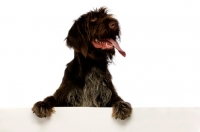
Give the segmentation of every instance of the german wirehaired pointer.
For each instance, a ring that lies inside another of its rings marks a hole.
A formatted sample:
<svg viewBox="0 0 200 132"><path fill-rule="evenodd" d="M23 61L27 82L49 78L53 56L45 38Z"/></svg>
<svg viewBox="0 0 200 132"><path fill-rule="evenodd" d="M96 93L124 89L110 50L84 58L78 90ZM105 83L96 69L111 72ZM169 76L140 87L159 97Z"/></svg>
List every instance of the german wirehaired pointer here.
<svg viewBox="0 0 200 132"><path fill-rule="evenodd" d="M113 85L112 81L112 77L108 69L108 64L112 62L112 59L115 53L115 49L117 49L121 55L126 56L126 54L119 46L117 41L120 39L120 28L117 19L113 18L112 15L107 13L107 8L101 7L80 16L74 23L68 33L68 35L66 38L66 42L67 46L74 49L74 57L72 61L67 64L67 68L65 70L61 85L52 96L48 96L42 101L36 102L31 110L40 118L51 116L54 111L54 107L112 107L113 111L112 116L117 119L118 118L123 120L131 115L132 109L130 103L123 101L118 95Z"/></svg>

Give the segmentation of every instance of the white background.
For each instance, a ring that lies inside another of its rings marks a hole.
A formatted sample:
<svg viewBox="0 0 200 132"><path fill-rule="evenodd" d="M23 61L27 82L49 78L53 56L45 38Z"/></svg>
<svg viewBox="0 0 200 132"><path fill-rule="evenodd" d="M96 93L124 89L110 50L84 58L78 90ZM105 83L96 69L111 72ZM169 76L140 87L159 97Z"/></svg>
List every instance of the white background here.
<svg viewBox="0 0 200 132"><path fill-rule="evenodd" d="M97 1L93 0L76 1L58 0L54 1L50 0L46 1L38 0L7 0L5 1L0 1L0 107L31 107L35 102L44 99L47 95L52 95L59 86L61 82L66 64L73 59L73 50L66 47L64 40L74 20L83 14L97 7L106 6L110 11L120 22L122 34L120 46L127 53L127 57L123 57L116 51L114 62L109 68L113 76L113 82L119 94L125 101L129 101L133 107L166 107L170 106L179 107L191 106L200 107L200 24L200 0L145 0L113 1L103 0Z"/></svg>

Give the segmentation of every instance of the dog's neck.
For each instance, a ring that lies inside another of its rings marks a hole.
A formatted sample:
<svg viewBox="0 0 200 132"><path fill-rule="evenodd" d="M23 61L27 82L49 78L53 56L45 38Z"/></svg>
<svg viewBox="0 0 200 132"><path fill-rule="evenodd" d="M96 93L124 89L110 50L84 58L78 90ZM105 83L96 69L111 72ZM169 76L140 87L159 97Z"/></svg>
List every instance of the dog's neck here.
<svg viewBox="0 0 200 132"><path fill-rule="evenodd" d="M86 70L88 70L94 67L96 67L102 70L102 71L106 71L108 66L108 61L104 59L104 60L99 59L95 59L88 57L84 57L80 52L78 53L79 52L74 52L74 60L76 60L80 66Z"/></svg>

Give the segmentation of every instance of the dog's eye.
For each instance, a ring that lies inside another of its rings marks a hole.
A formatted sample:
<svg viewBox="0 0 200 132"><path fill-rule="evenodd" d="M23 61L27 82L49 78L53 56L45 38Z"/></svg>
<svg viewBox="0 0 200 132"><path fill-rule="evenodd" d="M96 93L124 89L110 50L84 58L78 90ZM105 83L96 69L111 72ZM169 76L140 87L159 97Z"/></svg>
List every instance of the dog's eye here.
<svg viewBox="0 0 200 132"><path fill-rule="evenodd" d="M89 21L94 22L98 21L97 20L97 18L93 18Z"/></svg>

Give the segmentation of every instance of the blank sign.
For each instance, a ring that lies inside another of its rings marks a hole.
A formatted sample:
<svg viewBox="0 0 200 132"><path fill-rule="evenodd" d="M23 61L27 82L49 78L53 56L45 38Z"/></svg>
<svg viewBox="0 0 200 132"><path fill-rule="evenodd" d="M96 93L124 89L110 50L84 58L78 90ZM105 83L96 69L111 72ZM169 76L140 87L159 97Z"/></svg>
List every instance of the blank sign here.
<svg viewBox="0 0 200 132"><path fill-rule="evenodd" d="M51 117L45 118L38 118L32 113L31 108L0 108L0 132L200 132L200 108L134 108L133 113L131 117L125 120L114 119L111 115L112 113L112 108L99 108L77 107L56 107L55 110L56 112Z"/></svg>

